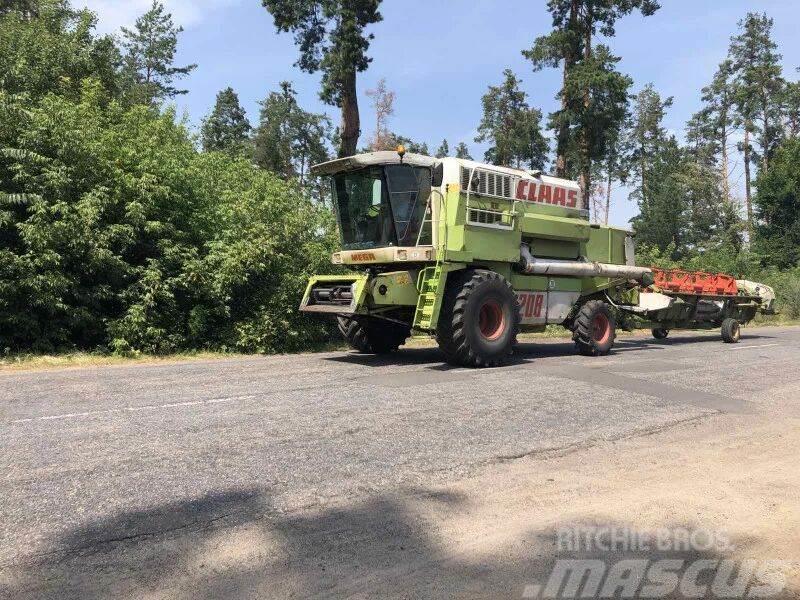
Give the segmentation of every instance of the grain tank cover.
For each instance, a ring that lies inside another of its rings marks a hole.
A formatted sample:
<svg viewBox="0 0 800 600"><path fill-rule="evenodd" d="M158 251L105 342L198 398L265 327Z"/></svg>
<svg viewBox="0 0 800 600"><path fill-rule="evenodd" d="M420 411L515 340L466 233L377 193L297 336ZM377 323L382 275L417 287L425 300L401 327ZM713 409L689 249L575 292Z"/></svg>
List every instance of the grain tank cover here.
<svg viewBox="0 0 800 600"><path fill-rule="evenodd" d="M479 196L501 198L506 200L554 206L574 211L577 216L585 217L588 213L584 209L582 195L579 185L573 181L541 174L541 172L490 165L469 160L444 158L446 179L459 181L462 191Z"/></svg>

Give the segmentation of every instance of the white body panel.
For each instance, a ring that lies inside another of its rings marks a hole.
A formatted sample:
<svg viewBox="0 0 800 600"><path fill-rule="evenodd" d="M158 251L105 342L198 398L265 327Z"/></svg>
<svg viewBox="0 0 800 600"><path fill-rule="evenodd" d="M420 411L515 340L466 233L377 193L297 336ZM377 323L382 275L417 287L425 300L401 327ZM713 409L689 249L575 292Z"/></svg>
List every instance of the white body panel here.
<svg viewBox="0 0 800 600"><path fill-rule="evenodd" d="M580 296L580 292L547 292L522 291L516 293L521 307L522 325L529 325L561 324L565 321Z"/></svg>
<svg viewBox="0 0 800 600"><path fill-rule="evenodd" d="M639 294L639 301L638 308L644 311L655 311L667 308L672 304L674 298L663 294L655 292L643 292Z"/></svg>

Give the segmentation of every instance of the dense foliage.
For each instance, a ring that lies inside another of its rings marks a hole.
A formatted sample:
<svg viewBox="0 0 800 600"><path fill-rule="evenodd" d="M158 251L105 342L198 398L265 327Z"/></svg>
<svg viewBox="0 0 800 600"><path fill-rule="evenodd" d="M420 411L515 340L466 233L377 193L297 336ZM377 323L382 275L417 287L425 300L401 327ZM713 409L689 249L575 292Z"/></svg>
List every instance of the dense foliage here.
<svg viewBox="0 0 800 600"><path fill-rule="evenodd" d="M296 182L254 167L251 161L223 152L199 153L192 135L173 113L147 101L131 103L123 88L125 73L116 61L117 53L110 39L93 37L91 14L73 12L61 2L42 2L36 20L14 13L0 17L0 46L3 50L0 96L0 339L6 351L104 347L119 352L141 351L159 353L199 347L266 352L299 350L327 338L326 324L301 316L295 308L309 275L322 270L333 245L331 214L312 200Z"/></svg>

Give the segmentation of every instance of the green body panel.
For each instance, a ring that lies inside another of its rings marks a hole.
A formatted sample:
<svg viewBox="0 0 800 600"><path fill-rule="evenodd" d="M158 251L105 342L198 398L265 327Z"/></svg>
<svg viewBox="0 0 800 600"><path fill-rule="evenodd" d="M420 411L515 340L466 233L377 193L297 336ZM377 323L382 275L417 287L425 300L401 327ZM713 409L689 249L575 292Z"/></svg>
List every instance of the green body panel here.
<svg viewBox="0 0 800 600"><path fill-rule="evenodd" d="M418 295L418 290L415 284L417 273L406 270L379 274L371 279L369 286L369 295L374 306L416 306ZM382 286L385 286L385 293L381 293Z"/></svg>
<svg viewBox="0 0 800 600"><path fill-rule="evenodd" d="M626 264L626 236L631 234L624 229L590 224L585 213L560 206L502 198L466 194L458 184L447 184L442 193L436 192L431 196L439 211L432 221L436 230L436 260L428 263L404 265L408 269L360 276L368 279L358 279L352 314L383 313L386 309L397 308L414 309L413 327L426 331L435 330L448 275L464 268L484 268L493 270L508 279L515 290L522 292L573 292L585 297L610 289L613 296L621 283L604 278L551 277L522 274L515 268L520 259L520 243L527 243L536 258L587 261L620 264ZM330 283L330 279L314 278L306 291L304 306L315 283ZM489 219L476 224L478 218ZM385 285L385 293L378 292Z"/></svg>

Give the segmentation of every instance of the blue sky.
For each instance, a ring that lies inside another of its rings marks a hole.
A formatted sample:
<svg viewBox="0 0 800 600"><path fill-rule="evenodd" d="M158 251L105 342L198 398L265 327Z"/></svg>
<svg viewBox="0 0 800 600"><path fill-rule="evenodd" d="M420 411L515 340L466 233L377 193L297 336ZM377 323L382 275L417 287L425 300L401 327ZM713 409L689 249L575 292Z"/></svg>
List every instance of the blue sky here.
<svg viewBox="0 0 800 600"><path fill-rule="evenodd" d="M554 109L560 74L553 70L534 73L520 52L551 27L545 0L384 0L381 10L385 20L371 28L376 37L369 52L373 60L369 70L360 77L362 128L366 137L373 128L373 112L364 92L383 76L397 95L391 128L398 133L429 144L433 151L444 137L453 145L465 140L478 159L483 149L472 141L480 118L480 99L488 84L499 82L504 67L513 69L522 80L531 104L547 112ZM675 99L664 125L681 136L685 122L699 107L700 89L708 83L719 61L723 59L738 22L748 11L765 12L775 19L774 37L783 55L786 77L800 77L795 70L800 64L800 6L796 0L662 0L662 9L648 19L634 13L618 22L616 37L609 41L613 52L622 57L619 69L634 78L634 91L651 81L661 94ZM195 124L211 109L217 91L231 85L237 92L252 121L258 116L258 101L285 79L293 82L305 109L327 112L338 123L338 111L318 102L318 76L303 74L293 66L297 56L291 35L275 33L271 17L258 0L163 0L168 9L185 29L180 40L178 61L200 65L182 85L190 92L175 102ZM100 30L115 32L149 7L149 0L82 0L100 16ZM615 191L611 221L622 225L637 211L623 188ZM732 174L738 179L740 168Z"/></svg>

